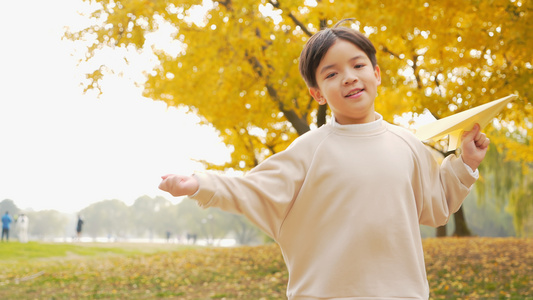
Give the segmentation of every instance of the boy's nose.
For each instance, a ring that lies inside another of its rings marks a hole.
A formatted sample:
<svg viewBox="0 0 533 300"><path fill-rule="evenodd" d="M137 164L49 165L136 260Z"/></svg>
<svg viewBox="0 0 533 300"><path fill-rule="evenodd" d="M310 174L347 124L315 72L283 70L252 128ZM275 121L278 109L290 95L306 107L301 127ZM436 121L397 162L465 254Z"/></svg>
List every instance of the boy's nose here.
<svg viewBox="0 0 533 300"><path fill-rule="evenodd" d="M347 73L346 71L346 75L344 79L344 84L347 85L351 84L357 81L358 79L358 77L352 72L348 71Z"/></svg>

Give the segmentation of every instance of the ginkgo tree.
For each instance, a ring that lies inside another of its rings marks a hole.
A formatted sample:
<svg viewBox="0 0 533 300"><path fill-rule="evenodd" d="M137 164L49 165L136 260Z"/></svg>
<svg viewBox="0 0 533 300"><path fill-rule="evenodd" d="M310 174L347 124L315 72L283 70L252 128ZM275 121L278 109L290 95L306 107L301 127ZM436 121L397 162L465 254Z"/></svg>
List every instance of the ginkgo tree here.
<svg viewBox="0 0 533 300"><path fill-rule="evenodd" d="M268 156L285 149L295 137L326 123L328 107L316 105L298 72L298 58L303 45L312 34L345 18L354 18L352 22L344 25L353 27L368 35L378 50L378 62L382 71L382 82L376 102L376 110L392 123L396 116L409 112L417 115L426 112L440 118L513 93L519 96L499 117L498 123L503 131L521 135L520 139L500 139L501 145L513 145L508 159L516 159L527 169L533 163L531 85L533 81L533 68L530 50L533 46L532 3L523 0L461 1L326 0L238 0L213 1L153 0L84 0L92 4L92 26L65 34L69 39L90 41L84 61L95 61L99 52L109 48L137 49L141 51L152 51L144 47L148 36L163 26L172 26L175 49L153 49L159 62L143 81L145 97L164 101L171 106L185 106L217 129L226 144L232 147L231 161L221 166L207 163L210 168L248 170ZM87 88L97 88L105 74L107 61L87 75ZM195 14L201 6L203 14ZM434 146L444 152L439 143Z"/></svg>

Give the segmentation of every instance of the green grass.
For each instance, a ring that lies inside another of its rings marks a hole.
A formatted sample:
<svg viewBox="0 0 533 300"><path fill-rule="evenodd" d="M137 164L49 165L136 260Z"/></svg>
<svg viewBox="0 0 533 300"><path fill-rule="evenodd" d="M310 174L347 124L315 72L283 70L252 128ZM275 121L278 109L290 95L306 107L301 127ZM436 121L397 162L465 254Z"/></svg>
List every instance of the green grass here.
<svg viewBox="0 0 533 300"><path fill-rule="evenodd" d="M0 244L0 263L30 261L36 259L82 257L110 254L128 254L135 253L135 251L117 247L84 246L73 244L51 243L50 244L46 243L30 242L26 243L10 242L5 242Z"/></svg>
<svg viewBox="0 0 533 300"><path fill-rule="evenodd" d="M276 244L254 247L219 248L199 247L192 248L169 244L59 244L33 243L23 244L9 242L0 244L0 299L284 299L288 275L279 248ZM431 299L533 299L533 239L497 238L445 238L424 240L424 245Z"/></svg>

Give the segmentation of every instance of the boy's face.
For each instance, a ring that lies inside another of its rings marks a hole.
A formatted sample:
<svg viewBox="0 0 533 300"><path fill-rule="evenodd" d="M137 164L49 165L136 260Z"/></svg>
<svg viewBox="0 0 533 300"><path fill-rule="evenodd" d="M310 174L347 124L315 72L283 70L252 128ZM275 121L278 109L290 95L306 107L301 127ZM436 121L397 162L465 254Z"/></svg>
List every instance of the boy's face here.
<svg viewBox="0 0 533 300"><path fill-rule="evenodd" d="M328 103L335 117L336 121L340 124L358 124L371 122L375 120L374 104L374 100L377 94L377 87L381 82L380 70L378 66L374 68L366 53L353 44L339 38L326 53L319 65L315 74L319 88L310 88L310 92L314 99L321 104Z"/></svg>

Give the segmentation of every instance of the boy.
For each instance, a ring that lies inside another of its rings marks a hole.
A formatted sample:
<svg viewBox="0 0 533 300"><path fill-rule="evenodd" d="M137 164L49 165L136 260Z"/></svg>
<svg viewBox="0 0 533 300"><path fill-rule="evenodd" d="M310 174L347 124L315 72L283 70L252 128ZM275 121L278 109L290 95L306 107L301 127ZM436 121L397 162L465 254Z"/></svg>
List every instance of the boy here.
<svg viewBox="0 0 533 300"><path fill-rule="evenodd" d="M407 130L387 123L374 109L374 102L381 79L373 45L365 36L351 29L336 26L321 31L311 37L303 49L300 59L300 71L313 97L321 105L328 103L333 114L331 122L298 138L284 151L272 156L242 177L232 178L211 174L195 174L191 176L165 175L159 187L175 196L188 195L203 207L213 206L232 212L244 214L278 243L289 271L287 298L295 299L427 299L429 295L419 224L438 226L445 224L452 213L458 209L477 178L477 168L485 156L489 142L478 126L463 136L461 157L450 156L439 166L426 147Z"/></svg>

